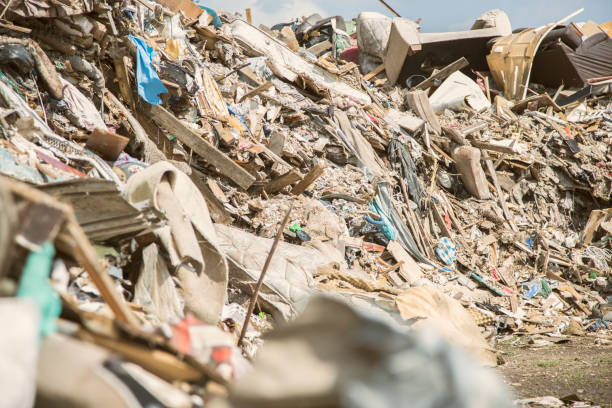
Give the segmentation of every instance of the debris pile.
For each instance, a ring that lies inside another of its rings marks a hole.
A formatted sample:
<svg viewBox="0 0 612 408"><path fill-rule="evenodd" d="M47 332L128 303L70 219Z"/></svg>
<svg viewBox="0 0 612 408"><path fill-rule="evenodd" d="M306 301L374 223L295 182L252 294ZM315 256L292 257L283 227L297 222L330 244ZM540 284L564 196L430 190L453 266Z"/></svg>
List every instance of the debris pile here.
<svg viewBox="0 0 612 408"><path fill-rule="evenodd" d="M397 406L400 398L438 406L425 394L446 385L435 372L447 370L449 379L470 371L473 383L456 385L457 393L435 397L462 406L474 406L472 391L491 381L486 372L456 351L456 346L484 365L496 366L495 342L507 335L531 336L536 343L609 329L612 322L612 205L612 41L609 24L568 22L579 12L542 27L514 32L506 13L495 9L478 17L470 31L422 34L418 22L364 11L355 20L314 15L270 27L251 25L250 9L247 18L186 0L50 2L0 0L0 240L0 320L11 329L0 354L10 375L1 381L13 406L51 406L287 406L308 400L312 406ZM510 405L508 393L493 382L482 396L489 406ZM409 367L431 366L431 372L414 382L413 367L399 373L390 361ZM358 349L376 356L379 371L370 372L371 362Z"/></svg>

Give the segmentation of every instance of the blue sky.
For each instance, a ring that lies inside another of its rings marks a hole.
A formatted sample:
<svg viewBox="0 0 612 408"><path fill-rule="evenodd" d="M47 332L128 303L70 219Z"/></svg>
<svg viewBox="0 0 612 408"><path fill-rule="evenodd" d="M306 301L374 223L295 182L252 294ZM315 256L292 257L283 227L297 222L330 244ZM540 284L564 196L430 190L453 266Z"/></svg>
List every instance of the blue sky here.
<svg viewBox="0 0 612 408"><path fill-rule="evenodd" d="M395 0L385 0L403 17L413 19L422 18L421 25L423 32L457 31L469 29L474 20L483 12L495 8L503 9L508 15L513 28L540 26L558 20L580 8L586 9L572 20L577 22L591 20L602 23L612 20L612 0L462 0L425 0L417 1ZM294 17L308 15L317 12L323 16L340 15L346 18L352 18L362 11L376 11L392 16L378 0L210 0L205 5L217 9L223 8L228 11L244 11L247 7L251 8L255 24L263 23L269 25L287 21Z"/></svg>

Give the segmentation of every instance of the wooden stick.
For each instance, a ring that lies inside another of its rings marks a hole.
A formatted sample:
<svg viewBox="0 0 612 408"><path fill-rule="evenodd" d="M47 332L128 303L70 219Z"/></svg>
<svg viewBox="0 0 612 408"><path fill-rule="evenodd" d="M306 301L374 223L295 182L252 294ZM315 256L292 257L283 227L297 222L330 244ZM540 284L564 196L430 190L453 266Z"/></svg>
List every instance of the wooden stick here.
<svg viewBox="0 0 612 408"><path fill-rule="evenodd" d="M257 300L260 289L263 283L264 278L271 261L288 220L294 205L293 201L290 207L281 223L270 251L268 255L259 278L250 301L245 319L238 342L239 347L240 346L246 334L247 328Z"/></svg>
<svg viewBox="0 0 612 408"><path fill-rule="evenodd" d="M518 229L512 220L510 213L503 195L503 192L499 184L493 164L488 154L485 150L482 150L482 157L484 158L486 165L494 184L503 213L511 227L513 231L518 232Z"/></svg>
<svg viewBox="0 0 612 408"><path fill-rule="evenodd" d="M383 64L381 64L368 73L363 76L363 80L369 81L370 79L374 77L380 73L385 69L385 65Z"/></svg>
<svg viewBox="0 0 612 408"><path fill-rule="evenodd" d="M392 7L383 0L379 0L382 4L396 16L399 17L401 17Z"/></svg>

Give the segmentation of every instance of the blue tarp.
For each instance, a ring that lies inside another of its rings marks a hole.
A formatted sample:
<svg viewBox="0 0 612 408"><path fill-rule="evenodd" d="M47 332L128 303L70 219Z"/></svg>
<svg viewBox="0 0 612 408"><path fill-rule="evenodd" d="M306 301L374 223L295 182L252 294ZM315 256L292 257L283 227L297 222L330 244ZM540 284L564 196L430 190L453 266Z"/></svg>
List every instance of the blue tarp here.
<svg viewBox="0 0 612 408"><path fill-rule="evenodd" d="M203 5L201 1L196 0L196 4L202 9L206 11L212 18L211 24L217 29L222 27L222 22L215 10L212 9Z"/></svg>
<svg viewBox="0 0 612 408"><path fill-rule="evenodd" d="M167 93L168 91L159 78L152 65L152 59L156 56L156 52L143 40L135 36L129 35L130 39L137 49L137 81L138 93L144 100L150 104L157 105L161 104L160 93Z"/></svg>

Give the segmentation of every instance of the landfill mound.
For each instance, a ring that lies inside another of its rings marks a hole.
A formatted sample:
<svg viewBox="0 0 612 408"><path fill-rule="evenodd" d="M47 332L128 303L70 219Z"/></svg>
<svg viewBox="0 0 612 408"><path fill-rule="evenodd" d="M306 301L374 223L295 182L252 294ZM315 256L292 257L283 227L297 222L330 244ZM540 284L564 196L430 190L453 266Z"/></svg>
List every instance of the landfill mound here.
<svg viewBox="0 0 612 408"><path fill-rule="evenodd" d="M63 1L0 0L0 321L4 329L0 341L0 382L5 406L169 407L400 406L512 407L514 395L489 368L503 361L497 342L517 338L539 345L568 341L574 335L609 341L612 322L612 150L612 23L574 22L581 10L542 27L514 30L505 12L493 9L478 17L469 31L423 34L417 21L365 11L352 19L311 15L269 27L253 25L250 8L244 14L215 10L192 0ZM518 402L530 406L598 403L545 396Z"/></svg>

